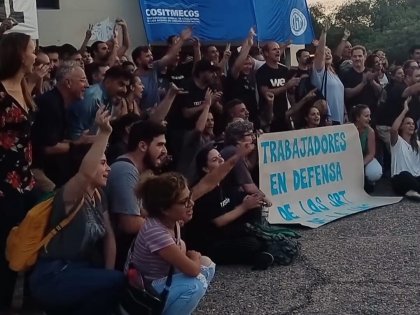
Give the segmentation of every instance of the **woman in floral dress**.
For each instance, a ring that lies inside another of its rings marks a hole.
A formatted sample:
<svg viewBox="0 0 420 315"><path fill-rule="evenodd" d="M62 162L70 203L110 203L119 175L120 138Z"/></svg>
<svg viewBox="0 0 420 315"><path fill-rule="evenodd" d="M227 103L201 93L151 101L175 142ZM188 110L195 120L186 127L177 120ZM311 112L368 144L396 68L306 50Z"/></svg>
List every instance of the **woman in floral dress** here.
<svg viewBox="0 0 420 315"><path fill-rule="evenodd" d="M30 140L30 131L33 119L34 109L34 104L26 85L25 76L32 71L36 57L35 52L35 44L28 35L17 33L11 33L1 37L0 44L0 277L1 281L0 290L0 313L9 309L11 303L14 286L17 275L9 269L5 256L5 244L9 231L22 220L26 213L33 203L33 197L32 190L34 186L34 180L30 170L32 152Z"/></svg>

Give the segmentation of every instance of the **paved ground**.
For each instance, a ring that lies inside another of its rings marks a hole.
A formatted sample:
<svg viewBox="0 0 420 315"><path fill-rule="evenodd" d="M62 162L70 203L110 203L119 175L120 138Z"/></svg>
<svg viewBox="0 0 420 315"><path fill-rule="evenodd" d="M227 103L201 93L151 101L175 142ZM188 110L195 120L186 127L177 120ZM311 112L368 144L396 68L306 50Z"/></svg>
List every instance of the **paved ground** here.
<svg viewBox="0 0 420 315"><path fill-rule="evenodd" d="M302 255L293 265L286 267L274 267L266 271L257 272L241 266L218 267L214 281L195 315L254 314L290 314L353 315L357 314L370 315L397 315L420 315L420 232L420 213L419 204L408 201L404 201L398 204L354 215L334 222L317 229L298 229L301 234ZM381 183L376 191L381 195L390 195L389 186Z"/></svg>
<svg viewBox="0 0 420 315"><path fill-rule="evenodd" d="M302 255L293 265L286 267L275 267L263 272L252 271L248 268L236 266L224 266L218 267L215 278L207 295L195 314L309 314L335 315L354 314L420 314L420 211L418 203L404 201L395 205L372 210L339 220L314 230L300 228L302 249ZM379 194L389 195L386 187L382 187Z"/></svg>

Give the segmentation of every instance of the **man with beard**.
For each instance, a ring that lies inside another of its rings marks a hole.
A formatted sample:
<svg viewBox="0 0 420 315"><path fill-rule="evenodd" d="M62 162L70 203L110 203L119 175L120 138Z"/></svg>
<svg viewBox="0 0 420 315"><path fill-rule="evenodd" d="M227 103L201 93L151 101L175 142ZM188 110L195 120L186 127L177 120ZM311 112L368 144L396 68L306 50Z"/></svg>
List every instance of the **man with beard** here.
<svg viewBox="0 0 420 315"><path fill-rule="evenodd" d="M373 72L365 68L365 62L367 53L365 47L361 46L353 46L351 56L352 64L352 68L346 72L341 76L341 80L345 88L345 102L347 113L350 113L351 109L358 104L363 104L368 105L373 116L375 115L376 110L379 98L382 88L378 80L379 73Z"/></svg>
<svg viewBox="0 0 420 315"><path fill-rule="evenodd" d="M85 93L83 101L80 101L72 105L69 109L70 131L70 136L72 140L76 140L81 136L88 133L95 134L96 132L96 127L94 124L96 113L100 105L105 105L107 110L112 111L113 104L117 102L120 98L125 97L132 77L131 73L125 70L120 66L111 67L106 73L103 82L92 86Z"/></svg>
<svg viewBox="0 0 420 315"><path fill-rule="evenodd" d="M136 48L132 53L132 58L137 68L135 75L139 76L144 86L144 90L141 104L142 110L149 110L158 105L161 99L161 96L159 92L159 84L158 80L159 74L163 68L174 62L178 55L184 42L191 38L192 34L192 30L188 28L181 32L179 38L176 42L160 60L154 61L152 53L149 46L141 46Z"/></svg>
<svg viewBox="0 0 420 315"><path fill-rule="evenodd" d="M117 242L117 257L116 268L122 270L128 250L132 241L142 226L144 222L141 211L141 202L136 197L134 191L140 179L140 176L158 169L162 164L167 155L165 134L167 129L161 124L148 120L135 123L130 129L127 147L128 153L121 156L111 165L111 170L108 178L106 190L109 203L109 209L114 227Z"/></svg>
<svg viewBox="0 0 420 315"><path fill-rule="evenodd" d="M74 147L80 145L93 142L93 136L82 136L76 141L69 141L68 129L69 125L66 116L66 112L71 104L83 98L85 90L87 89L88 85L83 69L72 61L66 61L56 71L57 84L54 89L40 96L35 99L38 109L32 131L33 155L34 160L33 167L37 183L44 191L52 191L55 187L60 187L69 180L71 176L70 157ZM43 176L43 172L47 176L48 180Z"/></svg>
<svg viewBox="0 0 420 315"><path fill-rule="evenodd" d="M108 60L110 51L109 50L108 46L105 42L101 41L95 41L91 46L91 54L94 63L102 64L106 64Z"/></svg>

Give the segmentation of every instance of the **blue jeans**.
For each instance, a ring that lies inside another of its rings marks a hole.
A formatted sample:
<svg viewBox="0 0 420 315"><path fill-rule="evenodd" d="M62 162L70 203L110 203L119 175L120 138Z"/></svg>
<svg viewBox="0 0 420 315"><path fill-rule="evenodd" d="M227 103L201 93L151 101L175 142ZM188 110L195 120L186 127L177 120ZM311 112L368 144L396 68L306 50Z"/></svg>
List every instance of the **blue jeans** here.
<svg viewBox="0 0 420 315"><path fill-rule="evenodd" d="M211 264L209 267L203 266L201 268L201 273L196 277L191 277L181 273L177 273L173 275L172 283L170 287L169 292L163 313L163 315L188 315L192 313L198 305L201 299L205 294L209 284L213 278L215 273L215 265ZM159 293L161 293L165 287L166 277L161 279L155 280L152 283L152 287Z"/></svg>
<svg viewBox="0 0 420 315"><path fill-rule="evenodd" d="M71 262L60 260L50 260L40 259L35 268L30 278L30 288L34 297L48 313L87 315L92 315L96 314L100 315L111 314L114 308L117 306L120 295L125 286L125 278L122 272L90 267L87 263L79 262Z"/></svg>

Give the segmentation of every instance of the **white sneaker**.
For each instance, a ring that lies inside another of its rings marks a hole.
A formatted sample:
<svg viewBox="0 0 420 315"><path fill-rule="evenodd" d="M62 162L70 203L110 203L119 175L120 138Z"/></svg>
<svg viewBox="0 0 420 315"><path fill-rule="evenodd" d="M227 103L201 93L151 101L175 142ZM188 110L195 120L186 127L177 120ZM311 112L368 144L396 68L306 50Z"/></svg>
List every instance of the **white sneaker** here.
<svg viewBox="0 0 420 315"><path fill-rule="evenodd" d="M420 201L420 193L416 192L418 191L411 190L409 191L405 194L405 198L406 197L409 199L417 201Z"/></svg>

